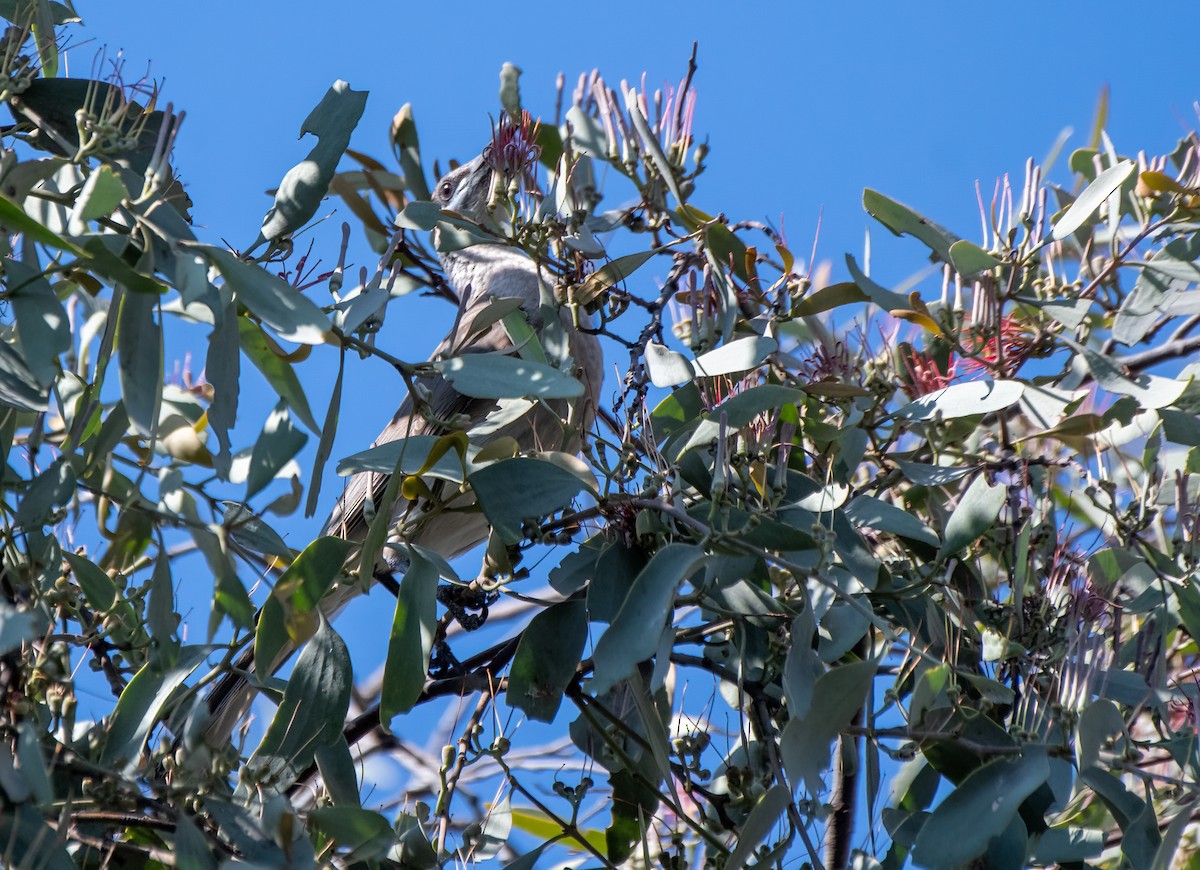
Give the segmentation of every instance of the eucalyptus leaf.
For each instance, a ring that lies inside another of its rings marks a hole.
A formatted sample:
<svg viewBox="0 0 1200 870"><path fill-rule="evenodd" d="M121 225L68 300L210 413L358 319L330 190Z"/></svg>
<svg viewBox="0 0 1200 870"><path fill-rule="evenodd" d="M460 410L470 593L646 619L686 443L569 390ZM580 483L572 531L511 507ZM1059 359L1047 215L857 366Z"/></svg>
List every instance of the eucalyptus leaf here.
<svg viewBox="0 0 1200 870"><path fill-rule="evenodd" d="M1051 234L1052 240L1059 241L1070 236L1087 222L1103 203L1131 177L1137 165L1132 161L1122 161L1100 173L1080 194L1054 224Z"/></svg>
<svg viewBox="0 0 1200 870"><path fill-rule="evenodd" d="M410 565L401 582L389 641L380 700L380 723L390 733L390 723L395 716L410 711L421 696L428 671L436 624L436 592L439 573L436 566L417 552L410 550Z"/></svg>
<svg viewBox="0 0 1200 870"><path fill-rule="evenodd" d="M673 542L657 552L636 578L619 612L597 643L594 652L595 670L588 688L593 694L601 694L632 674L640 662L652 656L657 648L662 629L669 619L676 592L680 584L702 566L705 556L701 548Z"/></svg>
<svg viewBox="0 0 1200 870"><path fill-rule="evenodd" d="M1007 496L1005 486L989 484L984 474L979 474L964 492L946 525L941 549L938 554L943 558L954 555L971 544L986 532L997 520Z"/></svg>
<svg viewBox="0 0 1200 870"><path fill-rule="evenodd" d="M584 387L578 380L550 366L508 356L488 354L470 354L433 362L433 367L453 384L457 390L465 395L477 398L504 399L522 398L561 399L576 398L583 395Z"/></svg>
<svg viewBox="0 0 1200 870"><path fill-rule="evenodd" d="M284 692L282 700L263 737L243 770L238 795L248 795L252 787L259 794L282 794L312 762L317 748L328 745L340 738L350 699L353 677L349 654L344 642L323 618L320 628L302 649Z"/></svg>

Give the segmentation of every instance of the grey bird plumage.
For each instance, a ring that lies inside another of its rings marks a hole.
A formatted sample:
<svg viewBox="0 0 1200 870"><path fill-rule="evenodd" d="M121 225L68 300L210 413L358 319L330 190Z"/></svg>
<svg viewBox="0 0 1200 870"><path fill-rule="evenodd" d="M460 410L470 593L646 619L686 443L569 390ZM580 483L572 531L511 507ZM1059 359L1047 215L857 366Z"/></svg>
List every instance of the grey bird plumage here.
<svg viewBox="0 0 1200 870"><path fill-rule="evenodd" d="M510 353L515 350L502 322L478 331L471 330L476 317L496 298L516 297L531 326L540 333L545 324L537 265L524 252L500 244L482 244L439 255L446 279L459 295L459 308L451 331L433 353L432 359L474 353ZM472 441L478 445L505 436L515 439L522 451L547 450L578 451L580 433L592 424L603 374L601 349L595 336L576 330L565 308L558 313L576 377L585 385L584 395L573 404L561 401L536 406L522 417ZM400 498L391 507L392 529L402 520L412 532L406 541L430 548L449 559L485 541L489 530L481 511L471 509L475 499L470 493L449 494L436 513L422 520L425 505ZM439 375L418 379L418 388L426 395L426 414L415 413L412 397L407 397L372 446L411 436L446 434L442 421L457 419L475 425L498 407L496 401L466 397ZM493 184L492 170L483 155L447 173L438 183L432 199L443 208L482 224ZM369 502L378 510L390 475L366 472L352 476L320 533L361 541L369 524L363 510ZM231 674L220 680L209 697L210 719L204 735L210 746L221 745L251 704L255 691L243 675ZM348 583L331 590L320 605L330 620L359 590L358 583ZM240 672L254 669L251 649L234 665ZM287 647L271 667L277 669L295 649ZM388 550L390 567L401 571L405 566Z"/></svg>

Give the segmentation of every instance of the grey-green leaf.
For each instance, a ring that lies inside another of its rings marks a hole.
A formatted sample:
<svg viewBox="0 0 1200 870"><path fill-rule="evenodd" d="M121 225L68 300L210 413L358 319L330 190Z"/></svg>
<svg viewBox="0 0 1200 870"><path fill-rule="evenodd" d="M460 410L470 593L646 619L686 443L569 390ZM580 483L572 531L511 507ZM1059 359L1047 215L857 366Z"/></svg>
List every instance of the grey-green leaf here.
<svg viewBox="0 0 1200 870"><path fill-rule="evenodd" d="M578 380L550 366L514 357L488 354L469 354L435 362L432 366L445 377L463 394L471 397L497 399L527 397L549 399L576 398L583 395L584 387Z"/></svg>
<svg viewBox="0 0 1200 870"><path fill-rule="evenodd" d="M1045 753L1027 745L1022 756L1014 759L1000 757L975 770L936 807L917 835L912 854L914 862L931 870L949 870L960 867L987 852L989 841L1003 833L1012 821L1021 803L1047 780L1051 771Z"/></svg>
<svg viewBox="0 0 1200 870"><path fill-rule="evenodd" d="M791 796L787 788L779 783L771 787L750 812L740 830L735 847L724 864L725 870L740 870L754 855L759 844L768 837L791 801Z"/></svg>
<svg viewBox="0 0 1200 870"><path fill-rule="evenodd" d="M1018 381L998 380L981 380L955 384L921 397L897 410L896 416L904 420L923 421L937 418L948 419L984 415L1010 407L1018 401L1024 392L1024 385Z"/></svg>
<svg viewBox="0 0 1200 870"><path fill-rule="evenodd" d="M959 501L946 525L943 542L939 555L945 557L955 554L976 540L995 523L1006 499L1005 486L989 484L984 474L980 474L971 483Z"/></svg>
<svg viewBox="0 0 1200 870"><path fill-rule="evenodd" d="M1086 223L1107 199L1115 191L1131 176L1136 166L1135 162L1126 160L1119 163L1100 173L1068 208L1055 224L1050 237L1056 241L1065 239Z"/></svg>
<svg viewBox="0 0 1200 870"><path fill-rule="evenodd" d="M812 795L820 794L823 787L821 775L831 764L831 743L850 722L855 714L865 704L878 664L873 661L857 661L832 668L815 679L810 707L804 716L790 719L781 734L780 749L785 769L794 786L804 785Z"/></svg>
<svg viewBox="0 0 1200 870"><path fill-rule="evenodd" d="M23 358L41 387L48 388L54 383L59 373L58 356L71 348L71 335L65 309L40 271L34 269L21 260L5 260L4 268L7 274L10 301L15 319L18 342Z"/></svg>
<svg viewBox="0 0 1200 870"><path fill-rule="evenodd" d="M239 793L248 795L250 786L264 794L283 793L313 760L316 748L327 745L340 738L349 703L353 677L350 657L344 642L323 618L319 630L305 645L288 680L282 700L261 742L246 765Z"/></svg>
<svg viewBox="0 0 1200 870"><path fill-rule="evenodd" d="M696 358L693 364L697 373L704 376L717 376L744 372L755 368L779 348L775 339L762 336L750 336L727 343Z"/></svg>
<svg viewBox="0 0 1200 870"><path fill-rule="evenodd" d="M329 321L320 308L299 291L277 276L254 264L244 261L229 251L210 245L196 245L195 249L204 255L218 270L241 304L284 339L304 344L318 344L323 342L329 330Z"/></svg>
<svg viewBox="0 0 1200 870"><path fill-rule="evenodd" d="M654 656L663 627L670 616L676 592L680 584L702 566L706 556L701 548L681 543L672 543L658 551L637 576L620 610L596 645L594 653L595 671L588 688L593 694L600 695L633 673L640 662Z"/></svg>
<svg viewBox="0 0 1200 870"><path fill-rule="evenodd" d="M122 396L131 425L141 436L150 437L157 422L163 383L163 339L161 329L153 315L160 298L154 295L125 291L121 295L117 329L119 376Z"/></svg>
<svg viewBox="0 0 1200 870"><path fill-rule="evenodd" d="M386 730L395 716L408 711L416 704L425 685L436 625L436 592L440 572L433 563L410 549L410 567L401 581L388 648L380 700L380 722Z"/></svg>
<svg viewBox="0 0 1200 870"><path fill-rule="evenodd" d="M517 457L490 464L471 473L469 479L484 512L495 533L507 544L516 544L524 539L523 526L526 522L534 522L569 505L584 487L583 481L565 468L550 462L528 457Z"/></svg>
<svg viewBox="0 0 1200 870"><path fill-rule="evenodd" d="M288 404L282 399L268 417L252 451L247 479L247 498L251 497L272 481L279 472L299 451L307 441L307 436L292 424Z"/></svg>
<svg viewBox="0 0 1200 870"><path fill-rule="evenodd" d="M506 699L510 705L524 711L530 718L545 722L553 721L561 703L563 692L575 675L587 636L587 613L585 600L581 599L557 603L539 612L523 632L510 670Z"/></svg>

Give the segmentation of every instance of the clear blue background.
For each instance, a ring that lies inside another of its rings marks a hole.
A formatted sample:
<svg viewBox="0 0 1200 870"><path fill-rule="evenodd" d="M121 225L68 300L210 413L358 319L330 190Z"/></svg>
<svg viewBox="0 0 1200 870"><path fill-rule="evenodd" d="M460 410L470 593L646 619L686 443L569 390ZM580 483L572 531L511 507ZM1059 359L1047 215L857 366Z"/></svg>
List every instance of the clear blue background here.
<svg viewBox="0 0 1200 870"><path fill-rule="evenodd" d="M893 240L861 210L862 189L869 186L901 200L965 237L978 239L976 181L989 199L996 178L1010 172L1019 191L1026 157L1043 158L1065 126L1075 130L1064 153L1086 144L1101 88L1112 87L1108 131L1123 154L1167 152L1196 121L1195 52L1171 41L1176 32L1166 15L1138 20L1126 2L756 3L423 3L209 2L189 4L144 0L77 1L87 27L74 30L70 74L92 75L96 52L124 56L126 81L147 73L162 84L162 99L188 111L174 161L189 190L200 237L244 248L252 241L271 199L264 194L313 144L296 140L301 122L336 78L371 93L351 146L391 164L387 128L397 108L412 102L426 161L470 158L481 149L498 109L498 71L505 60L521 66L524 105L536 115L553 118L556 74L565 72L569 91L580 73L598 66L610 84L646 76L651 87L680 81L694 40L699 41L695 134L710 141L711 157L692 201L705 209L784 226L792 251L806 259L823 212L817 260L831 259L837 279L845 251L861 253L865 230L871 230L875 276L897 282L922 267L925 251L911 240ZM401 382L385 365L371 362L353 368L334 457L366 447L402 398ZM453 311L436 300L409 298L391 309L380 346L408 360L423 359L449 327ZM346 614L342 632L357 648L386 636L391 600L378 595ZM299 369L317 417L322 419L335 368L332 351L319 351ZM255 435L274 400L261 387L242 406L243 446ZM316 256L334 261L336 226L351 216L342 208L317 236ZM305 542L319 529L319 517L281 522L294 545ZM375 258L358 240L351 259L373 268ZM337 480L327 471L323 504L332 504ZM211 589L198 574L193 593L203 602ZM168 348L168 369L183 351ZM1055 177L1069 184L1061 160ZM312 442L301 463L311 468Z"/></svg>

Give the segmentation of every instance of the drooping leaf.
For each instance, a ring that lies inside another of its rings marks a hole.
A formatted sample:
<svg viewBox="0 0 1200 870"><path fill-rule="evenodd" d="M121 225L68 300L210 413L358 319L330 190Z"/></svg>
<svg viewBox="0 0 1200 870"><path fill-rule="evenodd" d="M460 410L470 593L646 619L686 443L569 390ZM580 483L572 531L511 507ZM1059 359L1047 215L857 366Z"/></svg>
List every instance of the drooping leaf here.
<svg viewBox="0 0 1200 870"><path fill-rule="evenodd" d="M239 302L264 323L273 329L281 338L303 344L319 344L324 342L329 332L329 320L319 308L299 291L277 276L254 264L244 261L229 251L210 245L197 244L189 247L199 252L214 265L236 295Z"/></svg>
<svg viewBox="0 0 1200 870"><path fill-rule="evenodd" d="M333 841L339 849L339 858L344 854L346 861L370 862L384 858L398 838L387 818L376 812L356 807L325 806L310 811L309 818L314 826Z"/></svg>
<svg viewBox="0 0 1200 870"><path fill-rule="evenodd" d="M877 668L877 661L857 661L835 667L820 675L815 681L810 707L804 716L789 719L780 738L780 751L785 769L794 787L803 786L813 795L820 794L823 787L821 777L831 763L831 744L864 704Z"/></svg>
<svg viewBox="0 0 1200 870"><path fill-rule="evenodd" d="M122 292L120 296L117 333L119 350L118 359L121 389L125 408L132 426L142 436L149 437L155 429L162 395L163 375L163 340L161 328L154 318L154 311L159 301L157 297L141 293Z"/></svg>
<svg viewBox="0 0 1200 870"><path fill-rule="evenodd" d="M777 784L769 789L751 811L740 829L736 845L723 866L729 870L741 870L754 855L757 848L771 833L791 801L791 795L785 786Z"/></svg>
<svg viewBox="0 0 1200 870"><path fill-rule="evenodd" d="M432 365L464 395L488 399L524 398L561 399L576 398L584 394L584 386L578 380L550 366L510 356L486 354L469 354L436 361Z"/></svg>
<svg viewBox="0 0 1200 870"><path fill-rule="evenodd" d="M601 694L632 674L640 662L654 655L663 628L670 616L676 592L681 582L689 577L703 564L705 557L702 549L682 543L672 543L658 551L633 582L625 601L613 621L597 643L594 652L595 670L588 688L593 694Z"/></svg>
<svg viewBox="0 0 1200 870"><path fill-rule="evenodd" d="M55 382L59 374L58 357L71 348L71 334L65 310L51 287L42 274L23 261L12 259L5 261L4 269L7 274L8 297L16 322L18 342L21 355L42 388L49 388Z"/></svg>
<svg viewBox="0 0 1200 870"><path fill-rule="evenodd" d="M282 398L267 419L262 430L253 447L246 483L248 499L270 483L307 442L307 436L292 424L288 404Z"/></svg>
<svg viewBox="0 0 1200 870"><path fill-rule="evenodd" d="M305 645L288 680L282 700L264 736L243 770L239 794L247 796L252 788L258 793L275 794L284 792L313 761L316 749L340 739L349 704L353 677L349 654L344 642L326 621L322 620L321 627Z"/></svg>
<svg viewBox="0 0 1200 870"><path fill-rule="evenodd" d="M165 672L158 670L153 663L143 666L124 688L109 720L104 749L101 756L102 763L112 764L123 760L132 766L136 761L149 733L161 717L175 690L205 659L214 649L210 646L187 646L182 649L176 663Z"/></svg>
<svg viewBox="0 0 1200 870"><path fill-rule="evenodd" d="M959 501L946 525L940 555L946 557L955 554L976 540L997 521L998 515L1006 500L1006 491L1004 486L989 484L985 475L980 474L971 483Z"/></svg>
<svg viewBox="0 0 1200 870"><path fill-rule="evenodd" d="M1133 161L1122 161L1100 173L1083 191L1053 226L1051 237L1054 241L1059 241L1068 237L1085 224L1107 199L1130 178L1137 166Z"/></svg>
<svg viewBox="0 0 1200 870"><path fill-rule="evenodd" d="M581 599L558 603L539 612L523 632L510 671L506 699L510 705L522 710L532 719L547 722L553 721L561 703L563 692L574 676L587 639L587 614L585 602Z"/></svg>
<svg viewBox="0 0 1200 870"><path fill-rule="evenodd" d="M238 317L237 326L241 346L246 355L264 376L282 399L286 400L289 406L309 429L314 432L320 431L299 380L291 363L275 352L268 338L261 328L248 318ZM233 371L234 381L236 385L236 371Z"/></svg>
<svg viewBox="0 0 1200 870"><path fill-rule="evenodd" d="M1046 754L1033 747L1027 747L1019 758L998 758L980 767L972 773L936 807L916 838L912 854L914 862L933 870L957 868L986 853L992 840L1002 834L1016 816L1021 803L1046 781L1050 772Z"/></svg>
<svg viewBox="0 0 1200 870"><path fill-rule="evenodd" d="M534 522L569 505L585 486L579 476L554 463L530 457L516 457L480 468L469 475L469 480L494 531L507 544L516 544L524 539L523 525L527 522Z"/></svg>
<svg viewBox="0 0 1200 870"><path fill-rule="evenodd" d="M437 567L417 552L410 550L410 565L401 582L389 643L380 702L380 722L387 731L394 716L410 711L420 697L427 676L436 625L436 592L439 575Z"/></svg>

